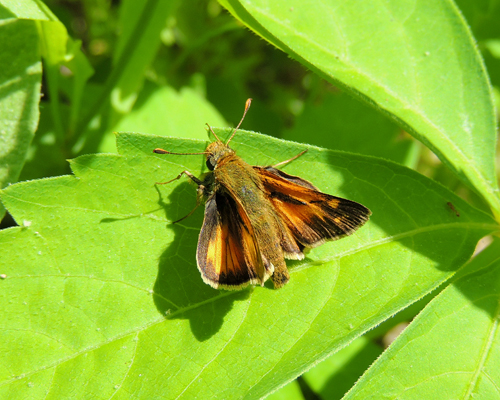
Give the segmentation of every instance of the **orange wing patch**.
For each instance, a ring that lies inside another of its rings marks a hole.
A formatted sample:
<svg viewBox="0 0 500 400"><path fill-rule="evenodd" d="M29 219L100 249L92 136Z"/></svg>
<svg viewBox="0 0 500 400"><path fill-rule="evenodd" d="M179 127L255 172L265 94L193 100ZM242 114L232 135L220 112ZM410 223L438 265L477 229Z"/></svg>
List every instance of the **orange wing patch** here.
<svg viewBox="0 0 500 400"><path fill-rule="evenodd" d="M231 290L240 289L250 284L263 284L273 274L273 266L262 255L256 240L254 230L246 213L238 202L229 195L224 193L216 192L207 200L205 208L205 217L199 238L197 256L197 263L204 282L215 288L222 288Z"/></svg>
<svg viewBox="0 0 500 400"><path fill-rule="evenodd" d="M268 197L298 243L306 247L315 247L329 240L335 240L351 234L366 222L371 214L369 209L358 203L345 199L333 196L320 192L310 183L298 177L286 174L281 171L271 167L264 168L260 167L254 167L259 174Z"/></svg>

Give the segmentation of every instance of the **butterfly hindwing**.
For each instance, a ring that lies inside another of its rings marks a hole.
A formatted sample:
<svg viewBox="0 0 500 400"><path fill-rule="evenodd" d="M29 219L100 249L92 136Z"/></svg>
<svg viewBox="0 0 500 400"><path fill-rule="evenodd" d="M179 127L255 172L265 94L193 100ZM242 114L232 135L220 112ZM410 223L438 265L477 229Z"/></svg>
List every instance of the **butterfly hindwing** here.
<svg viewBox="0 0 500 400"><path fill-rule="evenodd" d="M263 168L267 171L284 179L288 181L307 188L313 190L318 191L318 189L308 181L301 178L297 176L290 175L278 169L271 166ZM258 169L256 170L262 169L261 167L254 167L254 169Z"/></svg>
<svg viewBox="0 0 500 400"><path fill-rule="evenodd" d="M262 284L272 272L272 266L263 258L257 243L254 230L246 213L239 203L228 194L217 191L207 200L205 207L205 217L199 238L197 254L197 263L204 281L215 288L234 289L240 289L250 284Z"/></svg>
<svg viewBox="0 0 500 400"><path fill-rule="evenodd" d="M298 243L306 247L315 247L329 240L335 240L352 233L367 221L371 213L369 209L358 203L345 199L329 195L318 191L313 185L299 177L293 176L271 167L264 168L260 167L254 167L259 174L268 197Z"/></svg>

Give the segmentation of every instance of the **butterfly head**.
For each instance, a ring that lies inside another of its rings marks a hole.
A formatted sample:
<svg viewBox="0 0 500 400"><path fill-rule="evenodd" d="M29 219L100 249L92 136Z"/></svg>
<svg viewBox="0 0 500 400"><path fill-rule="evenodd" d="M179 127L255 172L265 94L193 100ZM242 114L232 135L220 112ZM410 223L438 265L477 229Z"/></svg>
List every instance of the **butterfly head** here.
<svg viewBox="0 0 500 400"><path fill-rule="evenodd" d="M218 140L217 141L210 143L207 147L205 152L206 156L206 164L208 169L212 171L216 168L217 164L224 158L235 154L235 151L226 144Z"/></svg>

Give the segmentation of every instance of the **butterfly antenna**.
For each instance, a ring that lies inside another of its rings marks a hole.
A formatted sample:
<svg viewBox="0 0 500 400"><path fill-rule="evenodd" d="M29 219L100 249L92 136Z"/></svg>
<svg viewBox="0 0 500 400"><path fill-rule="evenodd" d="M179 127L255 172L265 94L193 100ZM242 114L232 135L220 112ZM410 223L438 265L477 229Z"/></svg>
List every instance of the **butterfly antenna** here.
<svg viewBox="0 0 500 400"><path fill-rule="evenodd" d="M212 128L207 122L206 124L210 131L214 136L218 142L222 142L219 138L215 133Z"/></svg>
<svg viewBox="0 0 500 400"><path fill-rule="evenodd" d="M235 129L234 129L232 134L229 139L226 143L227 146L229 143L232 139L234 135L239 128L243 121L251 104L252 100L252 98L248 98L245 104L245 107L243 115L240 121Z"/></svg>
<svg viewBox="0 0 500 400"><path fill-rule="evenodd" d="M163 149L159 148L157 148L152 151L155 153L159 154L163 154L182 155L194 155L207 154L207 152L203 152L187 153L179 153L167 151Z"/></svg>

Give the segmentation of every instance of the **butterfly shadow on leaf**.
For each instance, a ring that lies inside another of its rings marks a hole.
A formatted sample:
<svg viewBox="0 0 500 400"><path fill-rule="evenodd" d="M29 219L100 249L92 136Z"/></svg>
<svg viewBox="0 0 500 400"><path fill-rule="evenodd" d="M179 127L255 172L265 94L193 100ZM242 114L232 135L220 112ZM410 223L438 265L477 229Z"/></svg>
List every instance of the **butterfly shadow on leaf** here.
<svg viewBox="0 0 500 400"><path fill-rule="evenodd" d="M233 308L235 301L247 301L252 289L248 288L241 291L234 291L216 290L204 283L198 270L196 262L196 253L199 233L202 225L204 205L202 204L192 215L180 222L175 224L168 222L165 227L165 234L173 238L158 260L158 273L154 288L154 301L158 311L169 319L189 319L191 330L198 341L206 341L220 330L228 314ZM173 190L168 197L169 201L165 202L163 193L167 191L157 187L159 198L158 204L165 210L166 218L170 221L175 221L189 213L196 204L196 190L194 186L185 181L181 183L172 183Z"/></svg>

